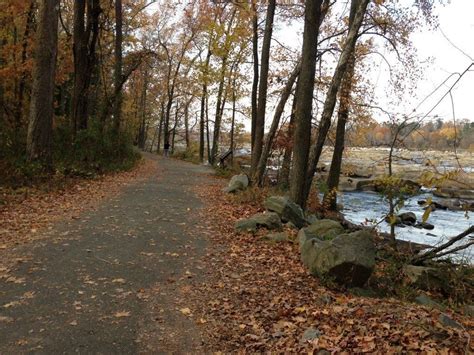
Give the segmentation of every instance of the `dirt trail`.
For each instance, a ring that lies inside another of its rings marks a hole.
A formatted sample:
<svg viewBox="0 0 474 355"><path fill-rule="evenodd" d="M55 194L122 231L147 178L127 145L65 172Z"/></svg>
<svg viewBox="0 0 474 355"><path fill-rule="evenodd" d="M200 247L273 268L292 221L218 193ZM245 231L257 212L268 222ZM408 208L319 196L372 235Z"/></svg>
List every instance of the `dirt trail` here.
<svg viewBox="0 0 474 355"><path fill-rule="evenodd" d="M202 204L192 191L197 184L205 183L208 169L179 161L146 155L146 159L155 159L159 169L149 179L128 186L119 195L105 202L95 211L82 214L79 218L59 223L49 233L52 237L16 248L13 253L17 260L13 267L0 266L0 353L36 352L43 353L82 353L195 352L202 348L202 342L197 325L186 316L186 292L191 292L191 282L202 280L203 269L200 259L204 254L206 244L196 212Z"/></svg>

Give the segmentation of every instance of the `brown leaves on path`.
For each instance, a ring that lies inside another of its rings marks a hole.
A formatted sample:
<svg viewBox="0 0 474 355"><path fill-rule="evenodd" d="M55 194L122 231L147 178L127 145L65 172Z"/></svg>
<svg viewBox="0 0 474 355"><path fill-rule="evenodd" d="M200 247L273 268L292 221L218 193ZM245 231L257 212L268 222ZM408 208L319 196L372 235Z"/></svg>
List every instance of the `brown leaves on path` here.
<svg viewBox="0 0 474 355"><path fill-rule="evenodd" d="M56 182L62 186L58 187L51 183L47 186L38 186L14 191L0 188L0 239L0 252L15 245L22 244L40 238L44 230L51 229L54 222L59 220L68 218L77 219L82 211L93 208L100 201L107 197L118 193L120 189L131 182L151 175L156 169L156 162L146 159L141 162L131 171L103 175L95 179L63 178Z"/></svg>
<svg viewBox="0 0 474 355"><path fill-rule="evenodd" d="M229 352L307 352L325 350L335 353L346 351L353 352L389 352L462 353L474 349L468 341L474 338L474 322L469 319L452 315L465 329L459 329L443 326L439 321L440 312L390 298L362 298L323 287L316 278L310 276L300 262L297 244L287 243L272 244L261 239L265 232L260 230L256 235L239 235L234 232L234 221L259 212L256 204L239 204L240 199L221 193L222 183L217 180L197 191L207 207L200 219L208 222L205 231L213 243L206 257L208 274L205 283L198 285L195 289L193 301L195 317L207 321L198 324L207 336L210 350Z"/></svg>

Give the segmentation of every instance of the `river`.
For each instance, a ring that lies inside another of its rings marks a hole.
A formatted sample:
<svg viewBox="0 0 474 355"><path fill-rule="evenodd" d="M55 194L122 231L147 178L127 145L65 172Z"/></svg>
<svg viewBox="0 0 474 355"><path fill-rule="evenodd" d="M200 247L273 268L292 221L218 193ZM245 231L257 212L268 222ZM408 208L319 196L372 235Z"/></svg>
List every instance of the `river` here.
<svg viewBox="0 0 474 355"><path fill-rule="evenodd" d="M463 232L473 224L472 219L474 212L466 213L462 211L436 210L430 213L428 221L436 227L432 230L421 229L409 226L401 227L396 227L396 238L399 239L434 246L444 242L448 239ZM383 219L388 211L388 202L382 198L380 194L369 192L345 192L339 196L339 201L344 207L342 211L347 219L355 224L373 225ZM424 212L422 206L417 205L418 200L425 200L428 198L441 203L443 199L437 198L428 193L424 193L410 198L406 200L404 206L399 212L413 212L417 215L417 220L421 221ZM470 247L456 255L456 259L463 259L474 265L474 246ZM384 221L379 224L378 229L383 232L390 232L390 225Z"/></svg>

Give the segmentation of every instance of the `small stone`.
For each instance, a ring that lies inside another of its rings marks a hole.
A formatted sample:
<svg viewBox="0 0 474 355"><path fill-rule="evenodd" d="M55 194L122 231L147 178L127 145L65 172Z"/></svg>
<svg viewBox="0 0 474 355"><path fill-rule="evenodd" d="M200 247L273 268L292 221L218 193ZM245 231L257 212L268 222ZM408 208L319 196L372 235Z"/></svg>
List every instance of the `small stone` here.
<svg viewBox="0 0 474 355"><path fill-rule="evenodd" d="M461 329L463 328L459 323L451 318L445 314L441 314L438 319L439 319L440 323L444 325L445 326Z"/></svg>
<svg viewBox="0 0 474 355"><path fill-rule="evenodd" d="M436 302L429 297L423 294L415 298L415 302L418 304L431 308L438 308L438 309L442 308L440 304Z"/></svg>
<svg viewBox="0 0 474 355"><path fill-rule="evenodd" d="M312 327L308 327L310 328L306 329L301 338L301 343L303 343L314 340L320 337L323 334L317 329Z"/></svg>

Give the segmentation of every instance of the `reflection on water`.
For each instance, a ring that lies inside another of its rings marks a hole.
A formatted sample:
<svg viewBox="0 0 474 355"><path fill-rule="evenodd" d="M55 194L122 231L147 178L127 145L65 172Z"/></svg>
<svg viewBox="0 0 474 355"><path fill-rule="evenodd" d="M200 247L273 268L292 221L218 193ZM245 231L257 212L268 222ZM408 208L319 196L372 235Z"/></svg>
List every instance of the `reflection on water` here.
<svg viewBox="0 0 474 355"><path fill-rule="evenodd" d="M437 210L431 213L428 222L436 227L432 230L420 229L408 226L404 227L396 227L396 235L397 239L405 240L434 246L446 241L450 237L457 235L466 230L469 226L473 224L472 220L474 212L469 213L466 219L466 213L461 211ZM343 212L347 219L354 223L368 225L372 225L382 220L388 212L388 202L384 200L379 194L368 192L345 192L339 196L339 200L344 206ZM443 201L434 197L428 193L409 198L400 212L413 212L417 215L417 220L421 221L423 213L423 208L418 205L417 201L431 197L435 201ZM474 249L471 245L471 247L461 252L459 257L466 258L474 263ZM383 232L390 232L390 225L384 221L379 224L378 229Z"/></svg>

